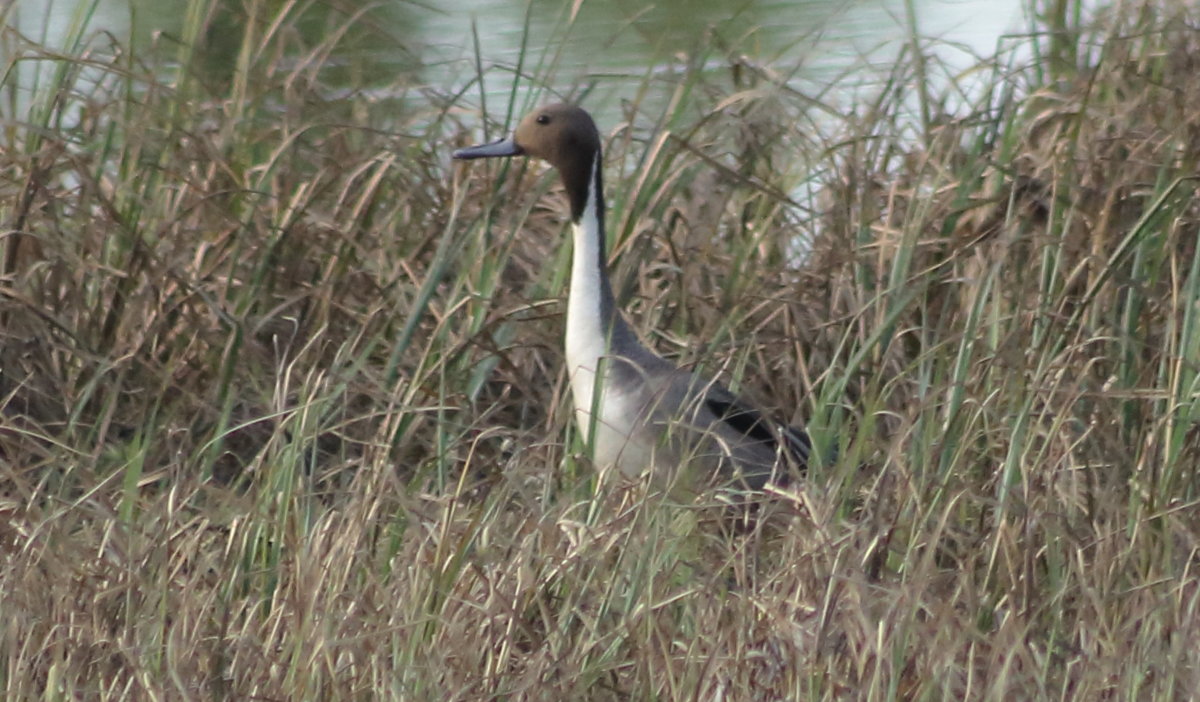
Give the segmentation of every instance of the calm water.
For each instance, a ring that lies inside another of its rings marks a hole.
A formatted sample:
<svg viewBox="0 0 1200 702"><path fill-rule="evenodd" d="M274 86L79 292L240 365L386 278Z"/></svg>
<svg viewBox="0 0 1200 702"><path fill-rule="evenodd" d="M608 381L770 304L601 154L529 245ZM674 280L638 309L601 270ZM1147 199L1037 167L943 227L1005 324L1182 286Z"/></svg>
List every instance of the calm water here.
<svg viewBox="0 0 1200 702"><path fill-rule="evenodd" d="M397 90L396 76L405 76L410 96L414 87L445 94L464 92L474 104L486 99L490 111L505 110L515 87L560 93L580 85L590 86L589 106L600 110L620 98L631 99L644 86L670 94L671 76L690 61L716 66L728 64L728 54L743 55L755 63L788 72L794 86L818 91L835 82L841 87L877 82L910 34L905 0L663 0L651 5L641 0L534 0L522 3L502 0L439 0L421 3L393 0L372 14L368 30L355 35L329 60L355 66L358 82L364 72L382 91ZM1024 21L1021 0L914 0L913 10L920 35L939 39L934 50L953 74L970 66L973 56L995 55L1005 33L1022 32ZM122 41L146 42L155 32L178 33L186 3L182 0L97 0L88 28L110 32ZM93 0L19 0L16 24L23 33L52 45L61 43ZM329 21L312 22L313 42L328 31ZM709 56L695 56L700 47L716 45L724 49ZM531 85L528 76L546 77L549 85ZM477 54L484 79L482 90L477 80ZM237 42L237 26L231 26L226 39ZM234 43L227 53L232 59L238 46ZM330 3L351 8L355 3ZM220 42L220 32L209 39Z"/></svg>

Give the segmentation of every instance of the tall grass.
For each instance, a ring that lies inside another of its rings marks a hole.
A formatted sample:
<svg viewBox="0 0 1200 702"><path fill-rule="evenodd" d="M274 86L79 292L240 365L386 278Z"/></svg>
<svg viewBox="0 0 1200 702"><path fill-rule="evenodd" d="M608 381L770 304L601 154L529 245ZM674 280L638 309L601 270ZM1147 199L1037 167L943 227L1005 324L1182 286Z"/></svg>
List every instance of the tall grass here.
<svg viewBox="0 0 1200 702"><path fill-rule="evenodd" d="M631 99L607 129L611 251L618 294L641 334L665 356L713 370L785 419L807 423L826 455L801 486L773 497L756 527L731 529L719 506L674 503L644 486L601 479L572 428L561 359L561 298L569 267L562 200L552 177L521 161L452 167L448 151L479 136L472 86L454 94L418 90L402 70L382 101L332 88L326 58L343 40L387 26L369 10L348 18L286 2L230 19L220 4L191 3L183 33L135 50L81 29L62 50L7 32L16 61L5 73L6 104L15 104L21 65L41 66L21 119L6 126L0 173L0 412L0 683L8 699L1187 699L1200 694L1197 479L1200 456L1200 256L1195 192L1199 38L1183 4L1152 3L1089 15L1059 2L1040 13L1030 65L981 61L979 93L921 83L935 59L908 53L880 92L831 121L766 69L730 55L728 72L687 68L667 100ZM233 71L214 73L211 52L234 46ZM980 95L972 105L946 109L941 90Z"/></svg>

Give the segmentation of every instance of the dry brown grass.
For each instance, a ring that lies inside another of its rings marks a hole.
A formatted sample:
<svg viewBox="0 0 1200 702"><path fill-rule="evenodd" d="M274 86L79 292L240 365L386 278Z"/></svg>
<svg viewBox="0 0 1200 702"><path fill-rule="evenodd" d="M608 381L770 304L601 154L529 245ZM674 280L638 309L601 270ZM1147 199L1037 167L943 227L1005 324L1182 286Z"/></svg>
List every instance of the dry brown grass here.
<svg viewBox="0 0 1200 702"><path fill-rule="evenodd" d="M1197 380L1200 369L1200 208L1193 193L1200 118L1199 35L1181 6L1147 5L1064 30L1083 53L1041 42L1059 61L998 71L984 106L948 111L926 104L929 124L914 128L902 95L916 68L900 63L888 91L816 139L807 102L744 64L728 75L690 73L665 114L637 102L608 133L616 282L636 324L664 354L710 367L838 449L838 460L814 468L804 489L776 497L758 529L731 531L719 512L597 479L569 425L559 349L563 207L541 170L517 163L451 170L446 157L468 108L438 95L397 105L328 98L320 63L337 36L286 63L274 51L305 44L289 18L243 45L247 75L214 88L188 74L168 85L154 62L94 48L71 57L0 156L4 257L0 293L0 681L8 699L1190 699L1200 694ZM820 186L810 202L790 202L813 173ZM105 71L98 84L79 76L87 61Z"/></svg>

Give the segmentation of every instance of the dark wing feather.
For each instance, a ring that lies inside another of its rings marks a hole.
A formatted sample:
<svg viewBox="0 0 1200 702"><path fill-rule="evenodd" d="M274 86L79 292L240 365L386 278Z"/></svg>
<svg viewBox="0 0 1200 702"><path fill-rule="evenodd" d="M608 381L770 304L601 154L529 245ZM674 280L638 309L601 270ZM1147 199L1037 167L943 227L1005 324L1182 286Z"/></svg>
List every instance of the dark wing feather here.
<svg viewBox="0 0 1200 702"><path fill-rule="evenodd" d="M811 440L804 431L769 419L756 409L746 404L721 387L711 387L705 395L704 401L709 410L720 420L739 433L752 440L765 444L774 450L783 442L785 451L798 463L800 468L806 467L811 451Z"/></svg>

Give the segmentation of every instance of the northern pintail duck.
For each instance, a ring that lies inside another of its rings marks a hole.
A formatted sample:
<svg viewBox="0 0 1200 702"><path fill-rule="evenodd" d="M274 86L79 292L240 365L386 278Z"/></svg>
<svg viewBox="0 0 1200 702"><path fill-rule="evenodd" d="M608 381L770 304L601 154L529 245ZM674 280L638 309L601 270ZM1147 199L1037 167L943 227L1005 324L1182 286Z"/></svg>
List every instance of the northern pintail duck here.
<svg viewBox="0 0 1200 702"><path fill-rule="evenodd" d="M802 431L769 419L713 380L682 370L645 347L618 311L606 269L601 137L590 114L575 105L555 104L536 110L523 119L511 138L455 151L454 159L524 156L545 160L558 171L569 199L574 246L566 323L565 350L576 420L598 466L613 466L634 477L645 471L674 476L684 467L688 484L698 479L759 491L768 481L778 482L805 470L811 449L810 438Z"/></svg>

